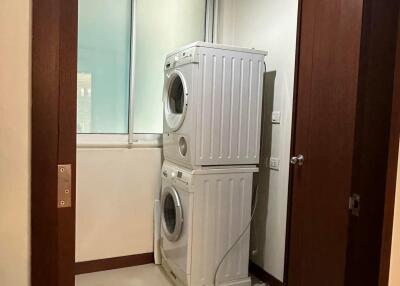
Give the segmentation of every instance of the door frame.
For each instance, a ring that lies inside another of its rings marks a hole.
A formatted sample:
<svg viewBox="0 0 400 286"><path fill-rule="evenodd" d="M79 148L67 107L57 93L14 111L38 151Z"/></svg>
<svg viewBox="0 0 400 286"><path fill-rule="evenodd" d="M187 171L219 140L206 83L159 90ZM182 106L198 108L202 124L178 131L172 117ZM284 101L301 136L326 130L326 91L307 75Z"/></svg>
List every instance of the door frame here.
<svg viewBox="0 0 400 286"><path fill-rule="evenodd" d="M31 286L73 286L75 282L74 264L75 260L75 194L76 146L76 110L77 44L78 4L77 0L32 0L32 81L31 164ZM58 208L58 164L71 164L71 177L72 181L70 190L73 205L69 208Z"/></svg>
<svg viewBox="0 0 400 286"><path fill-rule="evenodd" d="M76 124L76 89L78 0L32 0L32 101L31 194L31 286L53 285L62 286L74 286L75 240L75 212ZM391 131L386 181L385 214L381 257L380 286L386 286L389 275L394 206L400 127L400 27L399 29L396 66L396 78L391 125ZM68 209L57 209L57 164L72 164L72 207ZM295 108L297 91L298 55L297 50L296 61L296 72L294 104ZM299 14L300 16L302 0L299 0ZM287 242L290 235L289 223ZM286 266L288 262L288 255L286 254ZM299 17L299 29L302 22ZM290 181L290 191L292 188L292 181ZM292 111L296 114L296 108Z"/></svg>
<svg viewBox="0 0 400 286"><path fill-rule="evenodd" d="M395 204L396 190L397 185L400 184L397 180L399 149L400 127L400 14L399 16L397 38L397 46L394 79L394 93L393 98L390 133L390 137L388 147L388 159L386 183L386 191L382 237L381 256L379 286L386 286L389 282L390 271L391 253L393 229Z"/></svg>
<svg viewBox="0 0 400 286"><path fill-rule="evenodd" d="M297 26L296 43L295 61L294 80L292 111L291 136L290 151L291 157L295 152L295 132L297 109L297 101L299 81L299 68L300 60L299 62L300 55L301 39L300 35L301 35L303 3L304 0L298 0ZM289 271L288 270L289 266L290 250L291 223L292 208L292 204L294 177L293 173L294 171L291 166L289 170L288 195L286 226L285 248L284 269L284 277L283 286L288 284Z"/></svg>

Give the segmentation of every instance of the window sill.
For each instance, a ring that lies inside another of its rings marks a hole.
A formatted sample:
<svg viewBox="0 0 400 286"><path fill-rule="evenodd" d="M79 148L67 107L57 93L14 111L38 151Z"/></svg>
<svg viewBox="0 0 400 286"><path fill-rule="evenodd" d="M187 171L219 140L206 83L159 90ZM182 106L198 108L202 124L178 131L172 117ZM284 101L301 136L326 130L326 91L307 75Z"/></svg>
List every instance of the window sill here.
<svg viewBox="0 0 400 286"><path fill-rule="evenodd" d="M130 144L128 134L77 134L77 148L136 148L158 148L162 147L162 134L134 134L132 142Z"/></svg>

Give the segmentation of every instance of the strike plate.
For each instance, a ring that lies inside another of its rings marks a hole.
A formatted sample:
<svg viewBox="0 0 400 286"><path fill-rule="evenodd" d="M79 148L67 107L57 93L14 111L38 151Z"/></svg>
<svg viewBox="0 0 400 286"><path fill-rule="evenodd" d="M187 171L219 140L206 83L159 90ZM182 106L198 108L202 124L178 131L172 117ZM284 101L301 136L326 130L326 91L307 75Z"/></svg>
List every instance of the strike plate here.
<svg viewBox="0 0 400 286"><path fill-rule="evenodd" d="M356 194L352 194L349 201L349 208L353 216L357 216L357 218L360 214L360 203L361 199L360 195Z"/></svg>
<svg viewBox="0 0 400 286"><path fill-rule="evenodd" d="M71 185L72 187L71 178L71 166L72 165L69 164L65 165L58 165L58 208L67 208L71 207Z"/></svg>

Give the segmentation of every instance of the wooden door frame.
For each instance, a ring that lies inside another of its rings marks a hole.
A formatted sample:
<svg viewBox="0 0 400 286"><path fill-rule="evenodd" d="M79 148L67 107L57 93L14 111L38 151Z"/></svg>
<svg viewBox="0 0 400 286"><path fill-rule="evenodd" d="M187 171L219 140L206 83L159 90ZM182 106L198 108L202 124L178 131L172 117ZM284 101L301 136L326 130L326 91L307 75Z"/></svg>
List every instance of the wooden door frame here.
<svg viewBox="0 0 400 286"><path fill-rule="evenodd" d="M78 4L77 0L33 0L32 5L32 77L31 170L31 286L73 286L75 282L74 278L75 246L75 195L76 117L77 25L78 22L77 13ZM58 208L57 192L58 174L58 164L72 164L72 208Z"/></svg>
<svg viewBox="0 0 400 286"><path fill-rule="evenodd" d="M291 155L295 153L295 148L296 144L295 137L295 132L297 109L297 103L299 80L299 65L301 41L302 14L303 2L305 0L298 0L297 26L296 43L294 80L292 118L291 134L290 153ZM285 248L284 269L284 278L283 285L288 285L288 280L289 274L288 267L289 269L290 247L291 228L292 202L293 193L292 191L294 187L294 171L293 167L290 167L289 172L288 195L286 226Z"/></svg>
<svg viewBox="0 0 400 286"><path fill-rule="evenodd" d="M396 190L397 186L400 182L396 182L397 178L399 149L400 127L400 14L399 16L397 38L397 47L396 64L394 78L394 90L391 119L390 136L388 148L388 161L386 183L386 191L384 215L382 239L379 286L385 286L389 283L391 252L394 217Z"/></svg>

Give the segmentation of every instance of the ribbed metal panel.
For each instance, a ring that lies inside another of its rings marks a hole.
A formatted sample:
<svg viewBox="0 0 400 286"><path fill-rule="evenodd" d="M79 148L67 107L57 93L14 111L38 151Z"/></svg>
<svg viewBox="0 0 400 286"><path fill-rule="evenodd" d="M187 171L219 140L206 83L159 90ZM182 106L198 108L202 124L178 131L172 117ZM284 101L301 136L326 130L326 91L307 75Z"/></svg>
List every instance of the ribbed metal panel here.
<svg viewBox="0 0 400 286"><path fill-rule="evenodd" d="M252 182L252 173L240 173L238 174L210 175L204 176L195 176L193 181L195 185L194 200L194 213L193 220L191 285L212 285L214 274L219 262L225 253L237 238L250 220L251 212ZM247 278L248 274L249 248L249 231L239 242L224 262L219 272L217 281L221 282L234 281Z"/></svg>
<svg viewBox="0 0 400 286"><path fill-rule="evenodd" d="M260 123L261 115L262 86L263 68L264 63L262 55L258 55L236 52L229 53L216 49L200 49L199 64L199 78L201 82L198 93L196 125L196 165L218 165L241 164L251 164L258 163L259 159Z"/></svg>

